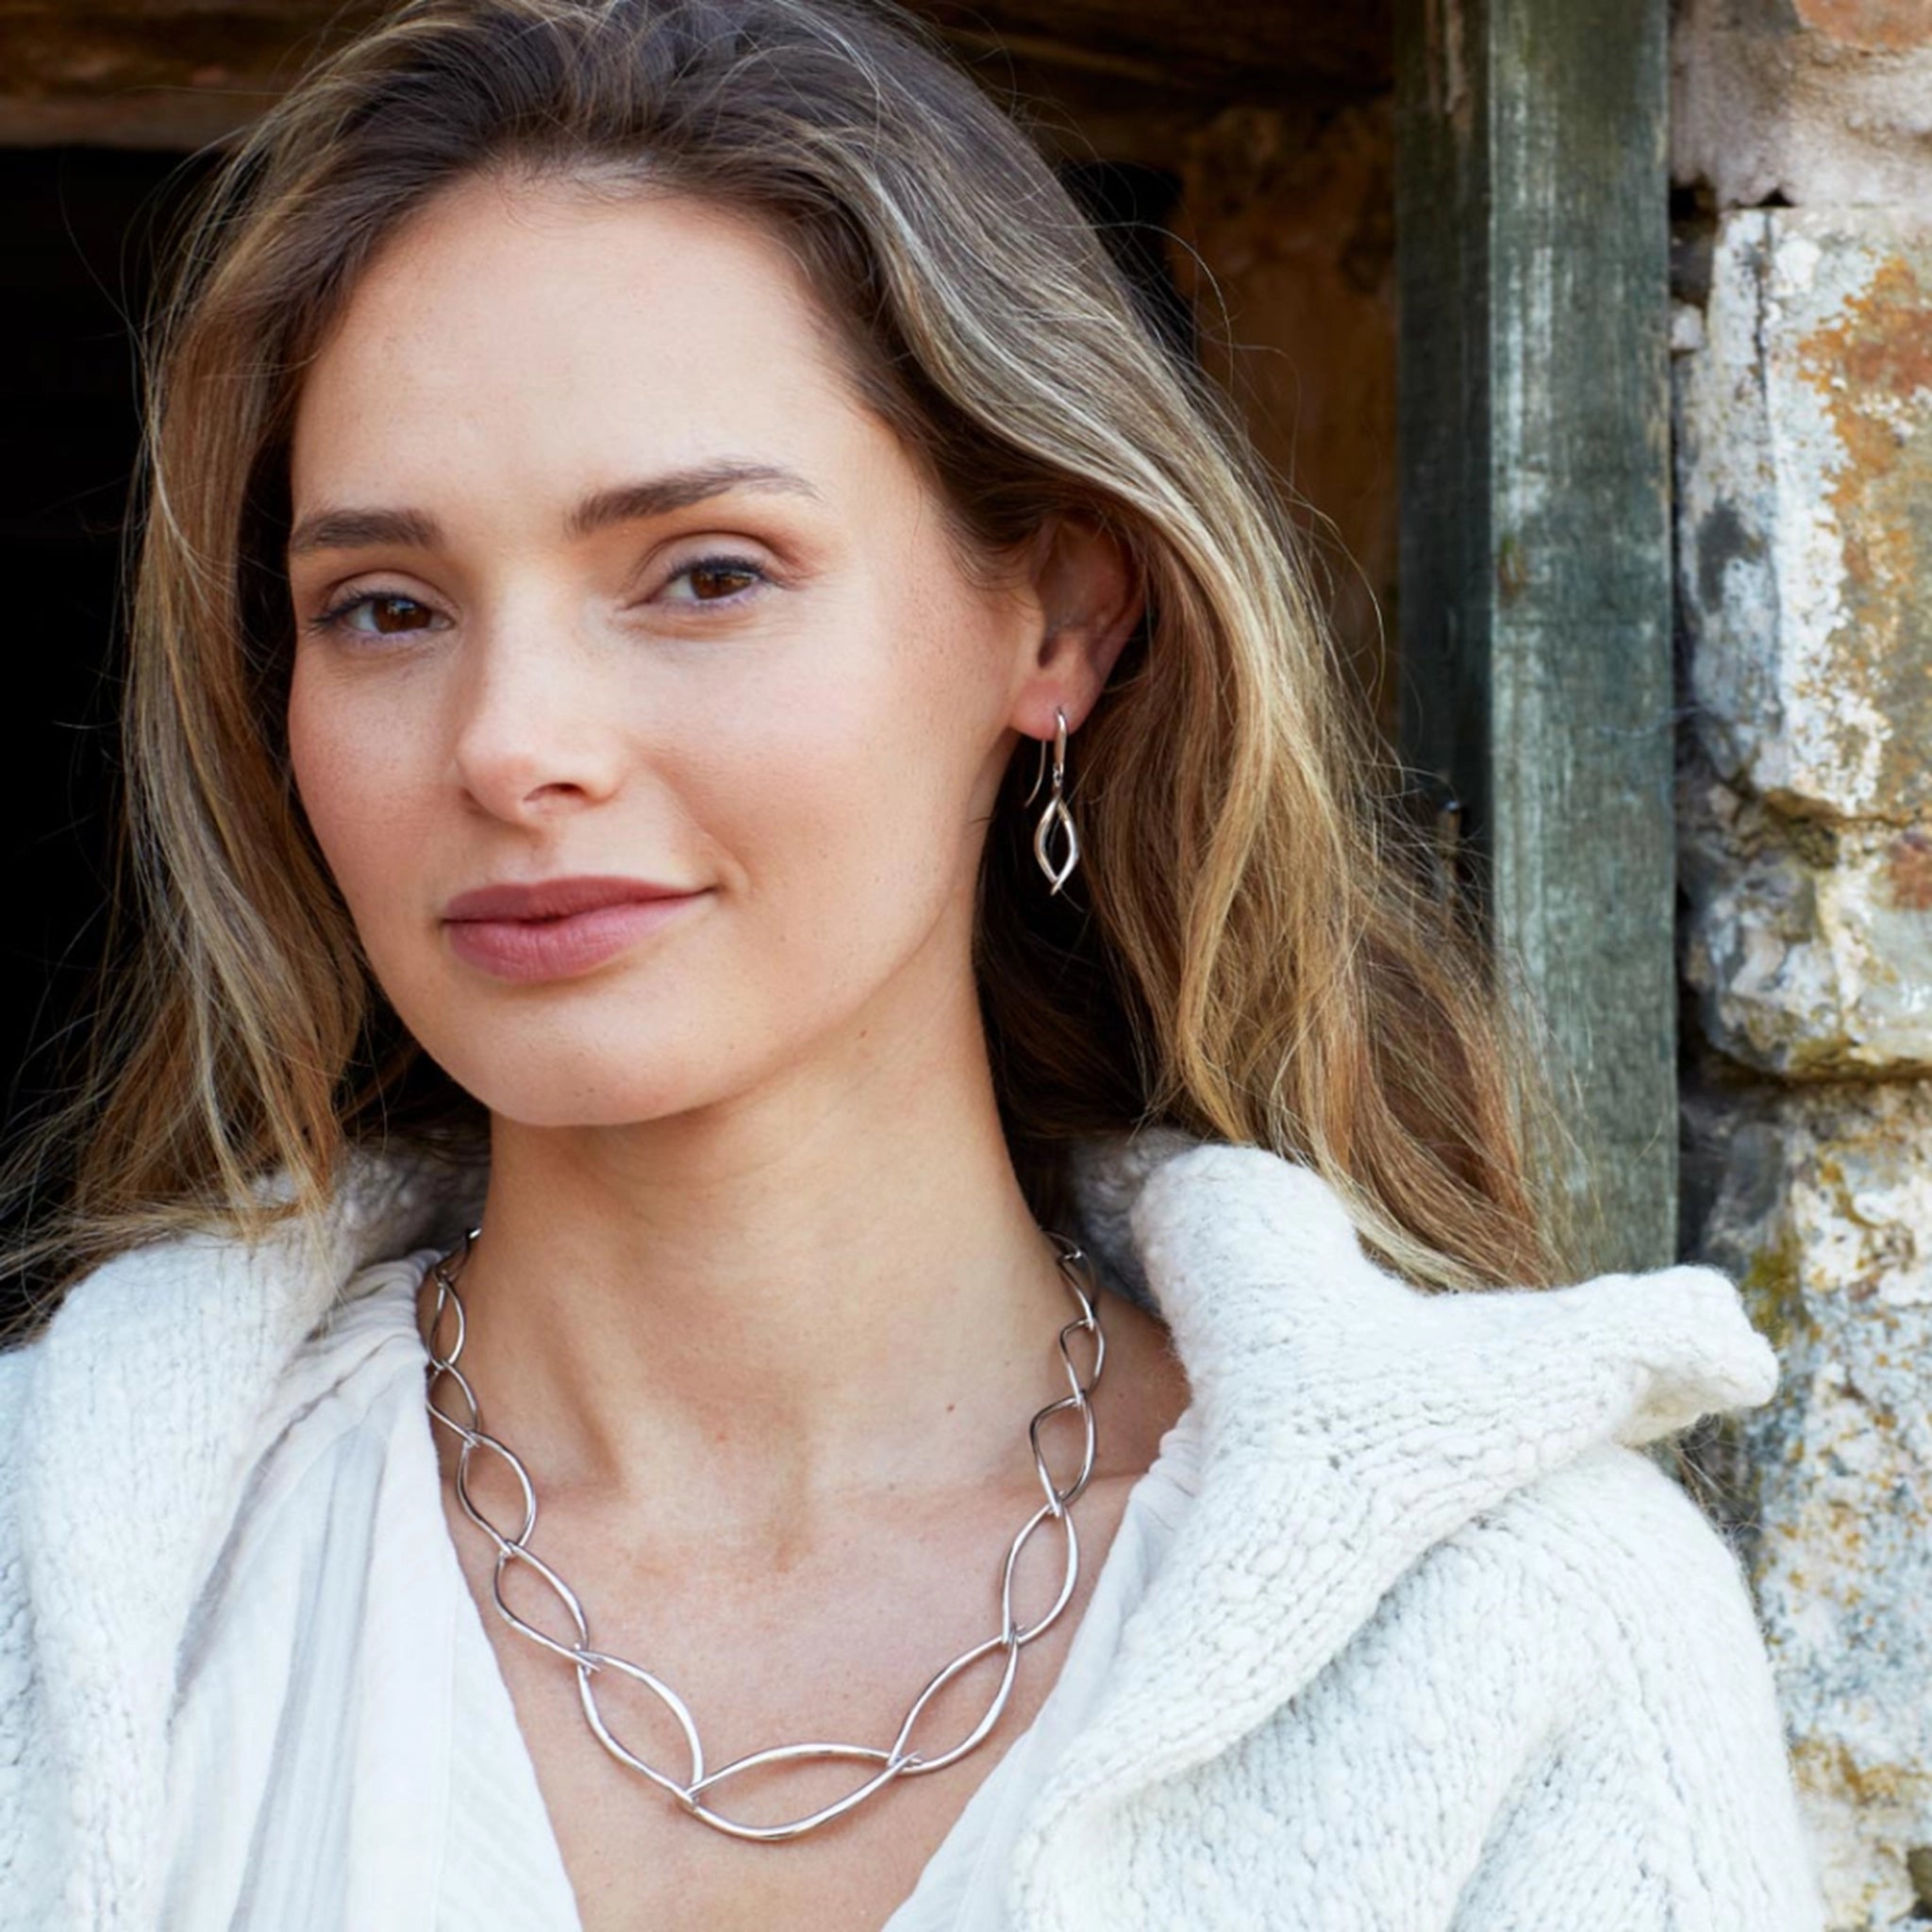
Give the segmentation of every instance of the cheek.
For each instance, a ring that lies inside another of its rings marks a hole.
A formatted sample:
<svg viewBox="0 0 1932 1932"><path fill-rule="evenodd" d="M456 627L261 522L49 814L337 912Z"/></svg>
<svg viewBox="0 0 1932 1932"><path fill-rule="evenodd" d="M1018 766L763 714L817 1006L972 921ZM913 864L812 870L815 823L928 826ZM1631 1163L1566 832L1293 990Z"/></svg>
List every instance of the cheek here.
<svg viewBox="0 0 1932 1932"><path fill-rule="evenodd" d="M958 885L961 858L975 843L972 792L985 732L976 717L987 702L914 636L900 647L843 666L843 675L812 678L787 693L769 691L739 713L730 781L714 794L713 805L736 828L728 835L763 894L784 903L793 930L860 943L864 930L929 919L935 900Z"/></svg>
<svg viewBox="0 0 1932 1932"><path fill-rule="evenodd" d="M684 985L713 1039L736 1037L790 1052L818 1027L848 1019L917 958L951 956L942 934L955 934L964 961L976 856L970 807L933 738L896 740L908 713L858 704L849 690L751 744L734 744L727 781L690 785L684 798L735 877L736 897L704 941L703 973Z"/></svg>
<svg viewBox="0 0 1932 1932"><path fill-rule="evenodd" d="M410 818L410 781L397 756L395 708L359 706L351 692L308 670L299 655L291 686L287 731L291 774L303 810L338 887L360 924L390 898L383 889L416 846L410 839L399 836Z"/></svg>

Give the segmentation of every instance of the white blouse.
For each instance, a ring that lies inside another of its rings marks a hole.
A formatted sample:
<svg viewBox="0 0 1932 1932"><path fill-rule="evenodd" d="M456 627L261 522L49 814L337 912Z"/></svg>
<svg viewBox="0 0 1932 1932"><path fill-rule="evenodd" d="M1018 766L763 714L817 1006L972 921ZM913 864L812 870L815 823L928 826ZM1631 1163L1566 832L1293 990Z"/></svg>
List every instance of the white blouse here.
<svg viewBox="0 0 1932 1932"><path fill-rule="evenodd" d="M451 1541L423 1381L426 1357L416 1324L415 1291L437 1250L425 1249L364 1270L291 1362L247 1451L251 1476L180 1651L169 1766L167 1861L159 1922L175 1932L246 1927L268 1932L578 1932L575 1901L495 1652ZM1162 1438L1155 1463L1137 1482L1055 1684L1033 1720L981 1783L882 1932L997 1932L1000 1877L1032 1794L1099 1696L1121 1634L1198 1486L1199 1427L1191 1407Z"/></svg>

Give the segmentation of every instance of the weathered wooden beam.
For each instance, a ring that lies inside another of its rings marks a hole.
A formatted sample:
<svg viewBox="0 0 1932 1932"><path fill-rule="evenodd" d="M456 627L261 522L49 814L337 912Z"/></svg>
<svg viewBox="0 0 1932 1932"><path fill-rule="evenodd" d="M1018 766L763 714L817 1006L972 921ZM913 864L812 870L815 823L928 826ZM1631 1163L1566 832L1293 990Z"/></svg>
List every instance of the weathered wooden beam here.
<svg viewBox="0 0 1932 1932"><path fill-rule="evenodd" d="M1489 929L1544 1033L1573 1142L1545 1150L1574 1208L1575 1260L1598 1267L1656 1264L1674 1257L1677 1208L1668 375L1667 0L1400 0L1397 20L1402 727L1405 758L1459 802Z"/></svg>

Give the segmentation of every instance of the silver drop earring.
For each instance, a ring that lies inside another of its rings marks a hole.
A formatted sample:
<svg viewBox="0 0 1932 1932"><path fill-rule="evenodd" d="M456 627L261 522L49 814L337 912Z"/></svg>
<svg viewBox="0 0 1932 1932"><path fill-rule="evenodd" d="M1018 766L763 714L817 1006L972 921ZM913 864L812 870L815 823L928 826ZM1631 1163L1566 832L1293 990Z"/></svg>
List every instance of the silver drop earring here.
<svg viewBox="0 0 1932 1932"><path fill-rule="evenodd" d="M1063 799L1067 730L1064 712L1056 708L1057 725L1052 757L1052 792L1037 824L1033 841L1034 855L1049 883L1051 894L1058 894L1079 859L1079 844L1074 824ZM1065 855L1057 868L1048 852L1048 842L1056 822L1064 829ZM1023 805L1030 805L1046 773L1047 746L1045 740L1040 741L1040 766L1035 781Z"/></svg>

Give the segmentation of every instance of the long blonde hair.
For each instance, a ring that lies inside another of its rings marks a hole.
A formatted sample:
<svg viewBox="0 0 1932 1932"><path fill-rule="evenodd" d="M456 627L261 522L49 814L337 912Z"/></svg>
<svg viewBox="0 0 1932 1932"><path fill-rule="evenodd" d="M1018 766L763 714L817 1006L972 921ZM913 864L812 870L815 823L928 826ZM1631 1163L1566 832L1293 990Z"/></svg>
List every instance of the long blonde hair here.
<svg viewBox="0 0 1932 1932"><path fill-rule="evenodd" d="M1060 899L1041 889L1020 799L1034 759L1023 745L987 838L974 958L997 1088L1018 1173L1042 1219L1063 1208L1067 1137L1160 1122L1305 1160L1342 1191L1370 1242L1422 1285L1544 1281L1553 1260L1524 1144L1536 1088L1478 951L1430 892L1378 791L1388 774L1350 708L1281 496L1223 395L1152 334L1123 275L1017 119L986 97L928 30L883 0L413 0L318 64L237 143L188 223L152 334L125 717L125 811L118 932L69 1103L30 1135L10 1172L16 1201L55 1182L63 1197L8 1258L64 1288L116 1251L191 1227L256 1238L279 1216L324 1204L351 1145L380 1141L472 1159L486 1143L482 1110L415 1047L375 985L291 790L284 732L291 627L284 575L291 412L304 369L375 248L441 187L490 168L682 192L759 219L806 270L858 393L924 466L967 566L1004 553L1058 511L1095 518L1128 546L1146 595L1145 615L1078 739L1072 791L1085 862Z"/></svg>

